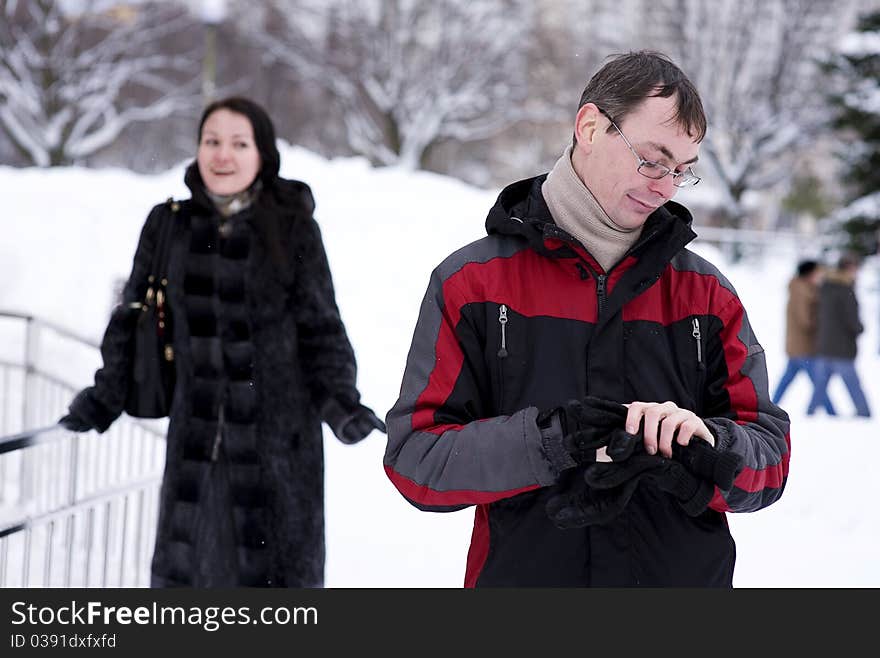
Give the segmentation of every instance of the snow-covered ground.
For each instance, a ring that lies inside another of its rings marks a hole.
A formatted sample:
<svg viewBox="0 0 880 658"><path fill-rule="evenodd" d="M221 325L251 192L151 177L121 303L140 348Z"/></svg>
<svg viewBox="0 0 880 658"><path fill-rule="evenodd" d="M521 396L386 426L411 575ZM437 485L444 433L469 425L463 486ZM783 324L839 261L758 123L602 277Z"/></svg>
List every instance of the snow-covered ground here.
<svg viewBox="0 0 880 658"><path fill-rule="evenodd" d="M359 386L365 402L383 416L396 399L412 330L431 269L450 252L484 234L483 221L497 191L483 191L438 175L372 168L362 159L327 160L298 148L282 147L282 175L305 180L312 186L342 314L359 361ZM150 206L170 196L185 197L181 165L160 176L139 176L126 171L71 168L49 170L0 168L0 189L5 192L6 208L0 219L0 276L0 308L37 315L99 340L113 302L114 284L128 274L139 231ZM782 403L792 417L792 460L787 490L780 502L758 513L728 516L738 548L737 587L880 586L880 515L873 508L873 472L880 461L880 421L851 419L852 406L839 380L829 389L841 418L805 417L808 382L796 379ZM393 489L382 468L385 437L377 433L356 446L343 446L326 429L327 585L331 587L460 587L473 519L472 509L444 515L414 509ZM736 286L747 307L753 327L766 350L771 386L786 365L783 351L785 291L796 259L788 252L732 266L724 264L718 251L696 242L694 248L718 264ZM880 412L877 270L864 268L858 287L866 333L861 337L858 367L873 411ZM78 358L75 366L61 355L42 356L82 385L89 384L94 363Z"/></svg>

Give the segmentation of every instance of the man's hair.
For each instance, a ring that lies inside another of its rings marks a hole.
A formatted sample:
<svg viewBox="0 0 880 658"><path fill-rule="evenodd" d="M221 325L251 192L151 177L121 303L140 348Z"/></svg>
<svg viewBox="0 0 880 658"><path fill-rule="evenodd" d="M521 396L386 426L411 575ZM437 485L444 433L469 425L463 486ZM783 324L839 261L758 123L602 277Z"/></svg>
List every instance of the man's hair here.
<svg viewBox="0 0 880 658"><path fill-rule="evenodd" d="M696 142L702 141L706 134L707 124L702 102L696 88L680 68L666 55L657 51L644 50L622 54L612 55L607 63L590 79L581 96L578 111L587 103L593 103L603 110L619 126L628 114L649 97L669 97L674 95L676 99L676 111L672 119L677 124L681 125ZM613 127L609 126L608 131L613 131Z"/></svg>
<svg viewBox="0 0 880 658"><path fill-rule="evenodd" d="M804 260L799 263L797 267L797 277L804 277L809 275L813 273L819 266L818 262L814 260Z"/></svg>

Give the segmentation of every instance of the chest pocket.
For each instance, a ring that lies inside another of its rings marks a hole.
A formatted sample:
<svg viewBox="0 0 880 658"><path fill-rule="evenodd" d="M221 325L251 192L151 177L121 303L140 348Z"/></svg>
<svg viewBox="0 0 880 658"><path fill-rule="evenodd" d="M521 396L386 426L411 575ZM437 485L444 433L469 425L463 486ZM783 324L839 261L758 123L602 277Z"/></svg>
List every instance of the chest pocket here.
<svg viewBox="0 0 880 658"><path fill-rule="evenodd" d="M524 328L521 316L512 312L505 303L492 305L498 311L489 310L488 354L494 387L494 402L497 413L506 413L505 402L509 402L515 394L516 382L524 368L525 364L520 333ZM512 315L516 317L516 321L511 324Z"/></svg>
<svg viewBox="0 0 880 658"><path fill-rule="evenodd" d="M639 320L626 323L623 334L627 389L627 396L635 400L662 402L668 400L699 415L704 407L709 340L713 330L706 315L690 315L666 325L650 321Z"/></svg>
<svg viewBox="0 0 880 658"><path fill-rule="evenodd" d="M705 401L705 392L707 365L707 339L710 330L708 318L702 315L693 315L679 321L670 327L671 334L670 339L675 345L674 352L677 362L677 370L681 383L681 400L679 404L701 415Z"/></svg>
<svg viewBox="0 0 880 658"><path fill-rule="evenodd" d="M583 323L565 318L523 315L505 302L486 304L486 328L485 363L492 386L493 414L511 414L526 407L548 408L585 394L585 366L587 338Z"/></svg>
<svg viewBox="0 0 880 658"><path fill-rule="evenodd" d="M708 330L708 324L707 319L703 316L694 316L691 320L691 337L693 340L693 348L695 352L695 370L696 374L694 387L695 409L695 413L702 414L704 402L704 390L706 382L706 374L707 370L706 361L706 342L703 334L704 330Z"/></svg>

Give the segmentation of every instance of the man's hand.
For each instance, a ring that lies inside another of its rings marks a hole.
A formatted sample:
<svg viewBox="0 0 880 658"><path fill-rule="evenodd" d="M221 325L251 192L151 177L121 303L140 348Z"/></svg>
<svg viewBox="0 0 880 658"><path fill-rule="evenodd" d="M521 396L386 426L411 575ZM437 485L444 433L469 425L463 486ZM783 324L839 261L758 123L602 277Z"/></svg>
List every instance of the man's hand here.
<svg viewBox="0 0 880 658"><path fill-rule="evenodd" d="M587 395L583 400L570 400L564 405L540 412L536 421L542 437L545 454L557 472L585 463L592 463L602 456L610 438L612 430L622 427L628 411L624 405Z"/></svg>
<svg viewBox="0 0 880 658"><path fill-rule="evenodd" d="M637 434L640 424L644 421L644 447L646 452L652 455L658 453L667 458L671 458L673 440L683 446L687 446L692 437L699 437L715 447L715 439L701 418L689 410L680 408L672 402L658 403L634 402L627 405L628 412L625 424L626 431L631 434Z"/></svg>

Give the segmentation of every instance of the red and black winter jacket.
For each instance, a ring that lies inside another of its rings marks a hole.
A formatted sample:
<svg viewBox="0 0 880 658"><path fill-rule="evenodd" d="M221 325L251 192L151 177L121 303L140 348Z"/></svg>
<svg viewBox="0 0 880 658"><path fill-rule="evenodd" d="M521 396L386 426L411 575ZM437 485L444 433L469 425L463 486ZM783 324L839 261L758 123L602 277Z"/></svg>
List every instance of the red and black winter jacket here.
<svg viewBox="0 0 880 658"><path fill-rule="evenodd" d="M789 465L789 417L769 400L765 357L732 284L712 265L684 247L693 237L688 210L671 201L650 216L638 241L619 263L606 273L578 242L554 224L540 191L543 176L504 188L486 221L488 236L455 252L434 270L420 310L398 400L388 415L388 443L384 463L389 479L414 506L427 511L451 511L477 506L465 577L465 586L731 586L736 550L723 513L756 511L775 502L783 493ZM544 451L535 418L540 411L589 394L616 401L671 401L700 415L716 437L717 446L743 455L746 466L729 491L716 490L707 512L690 518L669 495L643 482L622 514L610 524L561 531L546 517L546 499L583 482L580 468L556 473Z"/></svg>

